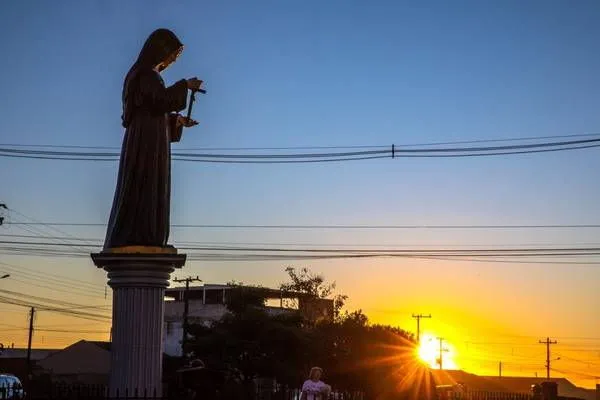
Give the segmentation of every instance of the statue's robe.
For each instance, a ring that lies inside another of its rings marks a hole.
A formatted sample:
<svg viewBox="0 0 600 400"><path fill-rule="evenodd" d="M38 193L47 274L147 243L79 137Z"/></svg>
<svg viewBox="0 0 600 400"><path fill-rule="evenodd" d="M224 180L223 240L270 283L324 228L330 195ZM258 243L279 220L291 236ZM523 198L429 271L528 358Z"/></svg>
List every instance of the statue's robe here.
<svg viewBox="0 0 600 400"><path fill-rule="evenodd" d="M104 246L105 250L112 248L126 246L155 246L166 247L169 235L170 213L171 166L170 143L180 139L183 127L176 124L177 112L186 108L187 84L184 79L166 88L160 74L150 67L142 64L133 66L125 80L123 95L123 125L126 129L122 146L117 183Z"/></svg>

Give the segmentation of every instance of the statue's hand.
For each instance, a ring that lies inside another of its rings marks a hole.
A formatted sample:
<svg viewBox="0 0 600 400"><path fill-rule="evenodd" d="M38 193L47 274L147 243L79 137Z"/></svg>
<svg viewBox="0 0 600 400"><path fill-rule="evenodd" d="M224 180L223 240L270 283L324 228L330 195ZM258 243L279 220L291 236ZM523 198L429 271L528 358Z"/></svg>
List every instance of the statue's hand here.
<svg viewBox="0 0 600 400"><path fill-rule="evenodd" d="M186 80L188 89L196 91L200 90L203 81L195 77L191 78Z"/></svg>
<svg viewBox="0 0 600 400"><path fill-rule="evenodd" d="M191 127L199 124L198 123L198 122L190 118L185 117L181 115L178 115L177 118L177 124L178 126Z"/></svg>

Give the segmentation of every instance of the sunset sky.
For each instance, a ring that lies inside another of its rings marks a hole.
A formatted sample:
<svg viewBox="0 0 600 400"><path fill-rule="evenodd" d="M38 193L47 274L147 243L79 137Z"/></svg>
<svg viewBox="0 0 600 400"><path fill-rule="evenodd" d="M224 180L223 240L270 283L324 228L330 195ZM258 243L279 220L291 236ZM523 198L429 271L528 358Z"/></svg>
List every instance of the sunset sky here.
<svg viewBox="0 0 600 400"><path fill-rule="evenodd" d="M201 124L187 131L173 150L211 148L262 148L314 146L383 146L599 133L600 129L600 3L593 1L433 1L425 2L295 1L213 2L24 1L7 3L0 14L0 46L5 56L0 82L0 145L100 146L116 152L122 141L120 118L122 81L148 34L158 26L173 29L186 46L180 60L163 74L167 83L194 76L205 80L208 94L198 99L193 112ZM172 220L174 224L309 225L404 225L404 229L355 229L173 228L172 237L176 244L185 242L256 246L405 249L552 247L600 247L600 229L562 229L432 228L428 226L600 224L599 150L585 150L477 158L396 158L335 163L242 165L173 162ZM190 261L177 276L197 275L210 284L234 280L274 287L286 279L285 266L307 267L338 283L339 292L349 295L348 310L362 309L373 322L393 324L414 332L416 325L411 313L433 314L421 324L426 335L446 337L456 366L478 374L496 374L501 360L504 375L544 376L545 347L537 342L549 336L560 343L552 347L554 373L591 388L600 376L600 258L538 258L534 264L520 258L447 260L407 258L259 261ZM40 160L0 157L1 199L12 211L4 214L7 223L0 227L0 241L48 241L27 236L48 236L58 245L91 238L91 250L98 250L105 233L103 226L12 225L19 222L106 224L116 180L117 162ZM0 244L0 274L11 273L11 278L0 280L0 296L38 296L75 304L99 306L90 312L109 316L111 292L105 297L106 277L86 257L8 255L11 244ZM107 340L110 323L78 319L41 311L36 320L35 347L63 347L81 338ZM27 307L0 303L0 344L26 345Z"/></svg>

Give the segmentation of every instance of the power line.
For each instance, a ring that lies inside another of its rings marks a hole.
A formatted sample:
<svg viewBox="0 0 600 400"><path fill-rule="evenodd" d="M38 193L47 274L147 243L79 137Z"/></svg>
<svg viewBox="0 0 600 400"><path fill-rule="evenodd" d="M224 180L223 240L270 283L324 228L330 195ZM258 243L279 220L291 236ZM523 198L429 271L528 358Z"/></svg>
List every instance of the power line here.
<svg viewBox="0 0 600 400"><path fill-rule="evenodd" d="M18 266L0 261L0 264L12 274L20 275L27 279L32 279L37 281L49 283L67 288L68 289L72 289L84 291L89 294L90 291L98 293L103 293L103 290L98 285L91 282L68 277L61 275L54 274L43 271L39 271L22 266Z"/></svg>
<svg viewBox="0 0 600 400"><path fill-rule="evenodd" d="M592 379L596 380L600 379L600 375L594 375L580 372L571 370L561 370L553 368L552 370L561 373L565 375L574 375L587 379Z"/></svg>
<svg viewBox="0 0 600 400"><path fill-rule="evenodd" d="M492 263L497 262L529 264L575 265L600 266L600 261L577 262L562 257L595 257L600 256L600 252L582 252L578 251L572 252L508 253L504 254L494 253L483 254L473 253L451 253L442 258L439 253L391 253L377 252L357 254L336 252L327 254L319 253L302 253L280 252L270 253L266 251L258 252L254 249L250 252L220 252L216 253L209 250L203 252L197 251L188 253L188 261L221 261L234 262L308 260L365 259L384 258L397 258L415 260L458 261L479 262L483 263L488 262ZM71 252L58 249L30 248L8 248L0 246L0 253L10 255L53 257L86 258L90 255L85 252ZM509 257L531 259L531 261L525 260L498 260L498 257ZM550 258L556 259L556 261L539 261L538 258ZM477 260L470 259L475 256L481 258Z"/></svg>
<svg viewBox="0 0 600 400"><path fill-rule="evenodd" d="M21 283L30 286L32 286L44 289L48 289L53 291L58 292L64 293L70 295L70 296L75 295L92 298L99 299L104 297L97 294L87 293L83 290L72 289L61 289L60 287L56 287L57 284L53 283L52 286L45 285L33 282L31 282L31 278L28 278L28 280L22 280L14 277L10 280Z"/></svg>
<svg viewBox="0 0 600 400"><path fill-rule="evenodd" d="M366 149L389 148L389 145L347 145L343 146L299 146L277 147L208 147L186 148L180 148L180 151L253 151L276 150L309 150L332 149L344 150L347 149ZM111 150L120 150L119 146L98 146L76 145L37 144L0 143L0 147L33 148L80 149ZM541 139L565 138L570 137L585 137L598 136L599 134L585 134L583 135L568 135L541 137ZM528 140L524 138L518 138L514 139L509 139L489 140L498 142L515 140L513 141ZM477 143L482 141L462 141L458 142L449 142L446 144L454 144ZM404 146L413 146L416 144L405 144ZM426 145L437 145L435 144L423 144Z"/></svg>
<svg viewBox="0 0 600 400"><path fill-rule="evenodd" d="M175 243L179 246L232 246L236 247L245 246L290 246L295 247L299 246L340 248L347 247L362 247L383 248L391 246L395 248L407 248L412 247L415 245L399 244L363 243L346 243L336 242L332 243L314 242L285 242L281 241L273 242L252 242L224 241L220 242L206 241L197 241L175 240ZM0 237L26 239L43 239L48 240L57 239L77 241L86 241L93 242L95 246L103 244L104 238L99 237L93 238L87 238L56 236L34 235L8 234L0 233ZM577 242L564 244L556 243L524 243L511 243L495 244L494 247L511 247L516 248L521 247L544 246L557 247L580 246L589 246L600 247L600 242ZM480 248L489 247L489 244L441 244L420 244L419 247L431 247Z"/></svg>
<svg viewBox="0 0 600 400"><path fill-rule="evenodd" d="M430 260L514 263L584 265L598 265L600 260L575 261L564 257L596 256L600 255L600 247L596 242L591 246L547 245L524 246L483 248L484 246L443 248L435 248L427 246L412 248L407 246L384 248L352 247L352 245L341 245L343 248L326 245L311 247L304 247L300 244L292 244L292 247L279 247L277 243L271 243L272 247L264 246L242 246L235 243L221 243L221 245L210 245L199 242L181 242L190 244L177 246L182 249L190 251L190 260L237 261L278 260L301 259L307 260L326 259L392 257L401 257ZM100 239L89 239L91 241L96 240L96 243L90 244L68 242L54 243L50 241L16 240L8 240L0 241L0 252L7 254L17 254L31 256L89 257L88 252L101 245ZM508 228L513 227L540 227L540 225L494 225L494 227ZM445 227L459 228L488 227L493 226L457 225L446 225ZM51 278L59 285L68 287L72 284L61 279ZM324 225L321 227L357 227L348 225ZM563 227L584 226L582 225L544 225L544 227L555 226ZM316 227L313 225L288 225L285 227ZM39 238L33 235L16 235L30 239ZM40 275L30 275L26 278L43 279ZM252 227L275 227L275 225L252 225ZM392 227L392 225L378 226L372 225L359 227ZM40 239L50 240L53 236L39 236ZM549 257L557 260L539 260ZM62 247L68 247L75 250L66 250ZM18 269L15 265L11 271ZM405 225L401 227L416 227ZM94 288L99 293L101 289ZM598 225L584 225L589 227ZM531 260L522 260L527 257Z"/></svg>
<svg viewBox="0 0 600 400"><path fill-rule="evenodd" d="M589 133L587 134L572 134L505 138L493 139L481 139L438 142L400 144L399 146L405 147L424 146L451 145L464 144L485 143L518 141L527 141L570 138L593 137L599 136L600 133ZM389 147L389 145L339 145L337 146L332 145L328 146L299 146L277 147L231 147L211 148L207 147L197 148L182 148L181 151L200 150L226 151L243 150L290 150L323 149L358 149L381 148ZM61 148L84 149L120 149L120 147L112 146L97 146L75 145L39 144L27 144L1 143L1 147L41 148Z"/></svg>
<svg viewBox="0 0 600 400"><path fill-rule="evenodd" d="M361 253L420 253L424 252L431 253L453 253L457 252L462 253L509 253L520 252L524 253L547 252L596 252L600 251L600 247L532 247L496 248L492 247L486 248L443 248L439 249L427 248L404 248L400 249L396 248L373 249L355 248L309 248L267 247L231 246L181 246L180 249L193 250L226 251L244 251L295 252L334 253L344 252ZM93 247L99 244L92 245L64 243L58 244L47 242L19 241L4 241L0 240L0 244L17 245L48 246L60 246Z"/></svg>
<svg viewBox="0 0 600 400"><path fill-rule="evenodd" d="M110 320L111 317L107 315L88 312L86 309L102 309L110 306L100 305L82 305L44 297L30 295L3 289L0 298L0 303L29 307L35 307L38 311L40 310L58 313L78 318L88 319L101 322L106 320ZM4 295L5 293L13 297Z"/></svg>
<svg viewBox="0 0 600 400"><path fill-rule="evenodd" d="M587 360L583 360L565 356L562 354L557 354L562 358L560 359L564 359L579 363L588 365L588 367L593 366L600 367L600 363L592 361Z"/></svg>
<svg viewBox="0 0 600 400"><path fill-rule="evenodd" d="M394 248L382 249L347 248L342 249L336 248L325 249L321 248L295 248L273 247L248 247L218 246L182 246L178 248L185 250L242 252L255 253L291 253L344 254L344 256L401 256L438 256L442 255L455 257L470 256L484 257L491 256L496 257L511 256L526 257L530 256L537 257L560 256L600 255L600 247L558 247L502 248L463 248L455 249L443 248L439 249L423 248L410 248L398 249ZM63 246L90 247L84 244L74 243L57 244L48 242L14 241L0 241L0 245L13 245L50 247L55 246L59 247Z"/></svg>
<svg viewBox="0 0 600 400"><path fill-rule="evenodd" d="M600 224L591 224L586 224L499 224L477 225L463 225L459 224L453 225L406 225L394 224L390 225L376 224L332 224L328 225L322 224L214 224L172 224L171 227L176 228L230 229L366 229L395 229L438 230L472 229L476 230L481 229L499 229L503 230L522 229L600 229ZM39 225L56 226L89 227L97 226L100 227L105 227L106 223L54 222L23 222L5 221L4 225L20 226Z"/></svg>
<svg viewBox="0 0 600 400"><path fill-rule="evenodd" d="M252 246L292 246L285 251L302 250L299 246L309 246L315 248L329 248L333 251L353 251L352 247L364 248L384 248L390 245L374 244L354 244L334 243L330 244L316 243L256 242L211 242L175 241L179 248L190 250L208 250L212 248L229 249ZM459 259L463 261L483 263L534 264L569 265L599 265L600 261L569 261L565 260L557 261L522 260L510 259L493 259L489 258L483 259L461 256L460 258L433 256L419 256L420 259L430 260L453 261ZM87 257L88 253L66 254L61 249L44 249L32 248L29 244L35 242L24 242L29 246L23 247L0 245L0 251L20 252L26 255L80 256ZM591 243L558 244L507 244L495 245L495 248L511 247L517 249L534 246L540 249L544 246L565 248L571 246L600 247L600 243ZM453 247L454 250L482 248L489 245L470 244L458 245L449 245L431 244L433 245L419 245L427 249L437 247ZM61 237L30 235L22 235L0 234L0 237L32 239L70 239L67 237ZM90 246L90 250L95 246L102 246L102 238L73 238L74 241L80 241L96 242L94 246ZM393 251L411 247L407 245L394 245ZM370 249L369 252L375 251ZM85 245L77 245L82 247ZM98 290L96 286L92 284Z"/></svg>
<svg viewBox="0 0 600 400"><path fill-rule="evenodd" d="M15 213L28 220L43 226L50 230L69 237L73 239L76 238L76 237L60 229L55 226L49 225L28 216L12 208L8 208L8 212Z"/></svg>
<svg viewBox="0 0 600 400"><path fill-rule="evenodd" d="M31 299L35 301L39 301L47 303L53 303L62 307L70 307L71 309L94 308L103 308L107 306L103 305L83 305L75 303L68 302L61 300L50 298L32 295L19 292L11 291L6 289L2 289L2 295L6 294L17 297Z"/></svg>
<svg viewBox="0 0 600 400"><path fill-rule="evenodd" d="M41 310L51 312L58 313L66 316L99 322L105 322L111 318L107 316L86 313L73 311L69 309L56 308L44 306L43 304L33 303L5 297L6 296L0 296L0 303L4 304L8 304L25 307L36 307L37 310Z"/></svg>
<svg viewBox="0 0 600 400"><path fill-rule="evenodd" d="M60 278L54 277L60 275L47 274L43 272L26 272L33 270L17 267L6 263L0 262L4 269L5 269L11 273L24 278L47 283L54 285L65 287L65 288L86 291L88 294L90 291L94 292L103 293L103 290L98 285L74 279L64 278ZM22 268L26 271L21 271Z"/></svg>
<svg viewBox="0 0 600 400"><path fill-rule="evenodd" d="M571 140L550 142L493 146L430 148L409 148L391 145L389 149L382 149L338 152L271 154L247 154L240 153L234 154L205 152L201 153L185 152L172 152L172 159L184 161L232 163L296 163L363 160L381 158L422 157L461 157L540 153L540 152L572 150L596 147L600 146L600 138ZM117 160L120 153L112 152L92 152L18 149L5 147L0 147L0 157L8 157L63 160L83 160L96 161Z"/></svg>

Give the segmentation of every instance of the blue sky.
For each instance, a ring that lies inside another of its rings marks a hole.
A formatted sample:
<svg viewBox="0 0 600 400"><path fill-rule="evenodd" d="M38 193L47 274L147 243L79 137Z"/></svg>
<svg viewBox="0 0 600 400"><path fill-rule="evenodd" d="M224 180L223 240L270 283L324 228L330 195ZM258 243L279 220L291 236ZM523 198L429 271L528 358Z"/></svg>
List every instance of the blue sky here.
<svg viewBox="0 0 600 400"><path fill-rule="evenodd" d="M600 4L594 1L456 1L415 2L305 1L206 2L110 1L26 1L6 3L0 16L0 47L6 55L0 79L0 143L121 146L120 101L122 80L148 34L157 27L172 28L186 45L182 58L164 74L168 82L196 75L207 83L208 95L199 98L193 114L201 121L173 148L383 145L591 133L598 132L600 124L600 47ZM599 221L598 153L596 149L538 155L458 159L389 159L337 164L295 165L213 165L175 162L173 169L173 221L182 223L251 224L494 224L593 223ZM409 317L389 317L404 307L428 303L431 308L448 306L443 296L468 283L513 301L507 293L515 290L521 303L510 311L498 311L491 300L476 306L468 297L451 300L457 310L472 305L474 315L497 313L503 324L512 326L553 298L550 293L565 292L559 316L540 313L559 331L597 333L600 326L588 319L597 312L597 290L589 283L600 278L596 269L549 267L409 264L381 260L368 262L316 262L308 266L338 281L343 291L378 320L413 324ZM28 216L44 221L105 222L108 217L116 175L116 163L64 162L0 158L3 189L0 200ZM380 232L175 230L174 239L201 241L338 243L354 244L369 243L421 245L565 244L597 241L598 231L469 232L453 231ZM275 284L284 279L282 263L240 264L189 263L187 272L204 276L207 281L240 280ZM26 257L10 261L104 283L102 273L80 260L43 260ZM64 228L68 233L101 238L104 230ZM540 325L526 327L531 334L540 334ZM404 290L402 282L423 290ZM429 285L437 275L445 281ZM541 284L546 290L531 290ZM581 306L575 318L571 311Z"/></svg>
<svg viewBox="0 0 600 400"><path fill-rule="evenodd" d="M593 26L600 10L593 2L579 2L577 8L562 2L466 2L444 3L382 2L369 7L358 2L266 2L257 4L205 2L173 5L131 2L76 2L12 4L2 16L2 46L8 54L18 54L7 63L1 82L4 94L0 99L5 115L0 126L4 142L120 146L120 94L123 75L135 57L148 32L160 25L173 28L187 45L183 58L165 74L169 81L196 74L205 80L211 94L200 100L195 114L203 125L189 132L179 147L343 145L378 145L595 132L600 83L595 74L600 62L594 39L600 28ZM176 166L175 182L197 182L182 195L207 202L217 190L232 192L227 182L236 180L236 196L214 196L220 201L261 194L279 180L293 199L309 193L341 202L350 190L355 201L383 190L393 190L408 207L423 204L423 196L406 196L409 188L438 196L452 187L476 197L488 190L521 194L515 203L525 208L537 199L539 191L530 189L534 181L554 191L554 180L567 180L581 202L580 191L585 190L593 151L572 154L478 160L381 161L333 166L250 167ZM65 189L80 193L80 184L97 183L102 192L110 191L111 177L103 167L86 165ZM60 175L72 165L40 163L47 174ZM9 163L39 174L29 161ZM32 175L18 175L11 179L21 184ZM507 199L501 199L514 213L520 211ZM352 184L369 185L359 195ZM107 212L103 198L96 212ZM28 194L41 189L37 181ZM45 182L55 188L55 178Z"/></svg>

